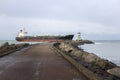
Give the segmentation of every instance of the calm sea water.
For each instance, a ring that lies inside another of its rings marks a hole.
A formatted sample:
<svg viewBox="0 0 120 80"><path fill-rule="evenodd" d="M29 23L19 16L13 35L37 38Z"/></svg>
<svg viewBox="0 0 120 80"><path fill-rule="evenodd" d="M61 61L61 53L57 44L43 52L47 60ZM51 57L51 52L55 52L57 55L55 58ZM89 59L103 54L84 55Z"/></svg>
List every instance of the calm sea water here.
<svg viewBox="0 0 120 80"><path fill-rule="evenodd" d="M95 44L87 44L80 46L78 46L82 48L86 51L92 53L94 53L100 57L107 59L111 61L120 66L120 40L115 40L111 41L109 40L105 41L101 40L103 41L95 41L94 40Z"/></svg>

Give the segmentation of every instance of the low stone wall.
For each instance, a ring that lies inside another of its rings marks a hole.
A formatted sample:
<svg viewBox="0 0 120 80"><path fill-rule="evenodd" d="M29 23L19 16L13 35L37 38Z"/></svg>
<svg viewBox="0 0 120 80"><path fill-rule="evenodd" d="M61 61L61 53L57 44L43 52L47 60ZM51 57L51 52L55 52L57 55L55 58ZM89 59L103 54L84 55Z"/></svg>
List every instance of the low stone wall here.
<svg viewBox="0 0 120 80"><path fill-rule="evenodd" d="M85 67L92 71L92 72L96 74L100 77L101 77L106 80L120 80L120 78L117 78L120 76L116 75L115 75L111 73L109 73L111 69L116 68L114 67L118 67L118 66L111 62L107 60L103 59L96 55L92 53L85 52L83 49L79 49L76 44L76 42L73 43L73 40L72 42L70 41L65 41L67 42L63 42L59 44L58 44L57 48L59 48L59 50L60 50L71 57L79 63L83 65ZM84 42L84 41L82 42L81 40L81 44L85 43Z"/></svg>
<svg viewBox="0 0 120 80"><path fill-rule="evenodd" d="M29 44L24 43L26 44L11 44L11 45L7 42L5 43L4 44L0 46L0 57L3 56L7 55L11 53L21 49L29 45Z"/></svg>

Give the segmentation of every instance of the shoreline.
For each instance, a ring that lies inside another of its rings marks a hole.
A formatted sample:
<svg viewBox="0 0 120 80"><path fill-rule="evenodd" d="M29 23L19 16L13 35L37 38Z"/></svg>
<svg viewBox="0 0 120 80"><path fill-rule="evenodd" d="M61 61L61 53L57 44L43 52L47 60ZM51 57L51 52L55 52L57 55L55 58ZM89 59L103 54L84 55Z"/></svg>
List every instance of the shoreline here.
<svg viewBox="0 0 120 80"><path fill-rule="evenodd" d="M118 80L120 79L120 75L117 74L117 72L115 73L114 74L115 70L112 70L117 68L119 72L120 69L119 66L118 66L115 64L105 59L101 58L98 56L92 53L87 52L80 48L79 50L78 45L78 41L73 43L74 42L67 41L69 42L64 42L57 45L56 45L59 50L61 51L65 54L69 56L79 63L80 64L84 66L84 67L88 69L92 72L98 75L98 76L104 78L102 79L111 80L115 80L113 79ZM89 40L88 42L82 41L81 40L79 44L81 43L82 45L87 43L88 45Z"/></svg>
<svg viewBox="0 0 120 80"><path fill-rule="evenodd" d="M119 66L120 66L120 61L119 63L120 59L120 53L119 55L120 50L119 49L120 45L120 41L117 42L115 41L110 42L112 41L104 41L106 42L102 41L94 41L94 44L89 44L81 45L77 46L81 48L85 51L91 53L93 53L100 57L108 60L114 63Z"/></svg>

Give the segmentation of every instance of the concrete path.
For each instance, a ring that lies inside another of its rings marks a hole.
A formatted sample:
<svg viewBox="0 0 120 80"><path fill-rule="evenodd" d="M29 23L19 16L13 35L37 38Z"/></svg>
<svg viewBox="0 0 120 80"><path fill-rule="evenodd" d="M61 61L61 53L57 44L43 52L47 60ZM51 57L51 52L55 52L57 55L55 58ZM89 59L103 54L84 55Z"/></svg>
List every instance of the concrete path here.
<svg viewBox="0 0 120 80"><path fill-rule="evenodd" d="M51 44L41 44L39 45L31 46L27 48L21 50L6 56L0 58L0 80L88 80L81 74L68 62L60 55L53 49Z"/></svg>

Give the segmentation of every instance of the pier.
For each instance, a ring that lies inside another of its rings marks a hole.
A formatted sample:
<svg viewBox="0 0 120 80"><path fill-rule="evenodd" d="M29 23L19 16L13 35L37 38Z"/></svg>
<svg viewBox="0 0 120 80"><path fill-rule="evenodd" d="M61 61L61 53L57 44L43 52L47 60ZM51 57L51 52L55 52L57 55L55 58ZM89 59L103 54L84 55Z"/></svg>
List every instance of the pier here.
<svg viewBox="0 0 120 80"><path fill-rule="evenodd" d="M81 73L70 63L65 59L53 48L52 44L48 43L46 44L42 44L29 46L18 51L14 52L13 53L0 58L0 80L89 80Z"/></svg>
<svg viewBox="0 0 120 80"><path fill-rule="evenodd" d="M120 67L108 60L106 60L92 53L87 52L80 48L78 48L78 45L88 44L95 43L88 40L82 40L78 41L66 41L59 43L50 43L30 44L26 44L28 43L20 44L10 44L7 42L1 46L0 47L0 80L120 80L120 76L119 71L120 73Z"/></svg>

